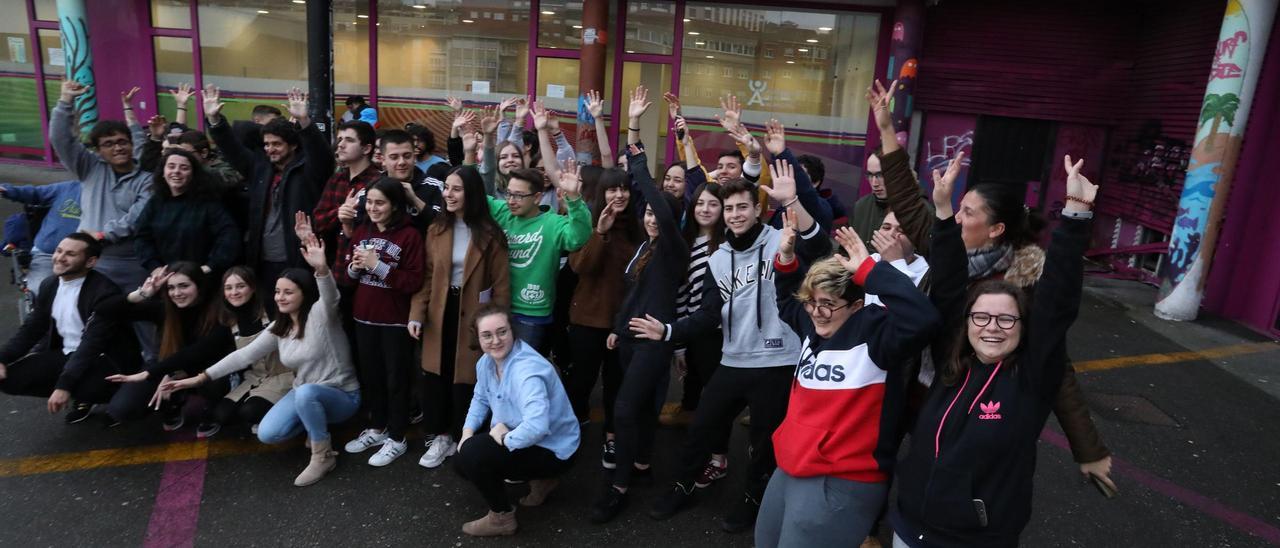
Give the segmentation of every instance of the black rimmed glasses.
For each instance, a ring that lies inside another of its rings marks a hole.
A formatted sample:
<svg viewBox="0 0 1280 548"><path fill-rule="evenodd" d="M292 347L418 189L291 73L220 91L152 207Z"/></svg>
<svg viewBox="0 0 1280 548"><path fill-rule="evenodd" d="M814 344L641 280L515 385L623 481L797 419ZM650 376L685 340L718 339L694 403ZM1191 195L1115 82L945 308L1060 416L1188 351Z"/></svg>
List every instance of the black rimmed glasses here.
<svg viewBox="0 0 1280 548"><path fill-rule="evenodd" d="M989 313L981 312L970 312L968 316L972 324L977 327L985 327L989 325L994 318L998 328L1006 330L1012 329L1020 319L1020 317L1006 314L993 315Z"/></svg>

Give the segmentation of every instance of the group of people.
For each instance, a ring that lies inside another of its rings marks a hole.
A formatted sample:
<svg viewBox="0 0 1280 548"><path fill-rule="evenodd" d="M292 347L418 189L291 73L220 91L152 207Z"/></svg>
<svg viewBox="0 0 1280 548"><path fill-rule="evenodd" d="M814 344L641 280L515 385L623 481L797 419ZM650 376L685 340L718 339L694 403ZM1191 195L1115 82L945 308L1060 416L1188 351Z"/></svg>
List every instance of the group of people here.
<svg viewBox="0 0 1280 548"><path fill-rule="evenodd" d="M744 126L736 98L725 100L720 123L738 145L703 167L675 95L664 95L681 157L654 176L637 128L653 103L642 86L629 96L625 152L613 156L598 92L585 95L599 138L601 165L579 164L552 111L525 97L474 110L450 97L454 118L443 158L428 127L376 128L377 112L358 99L328 142L309 117L306 94L290 89L286 112L260 105L249 122L229 124L217 87L201 90L207 133L186 127L186 108L196 93L185 85L175 91L176 123L155 115L145 125L133 115L132 90L121 95L127 121L98 121L82 144L71 104L88 88L67 80L52 115L50 141L76 182L57 199L78 201L78 223L62 221L38 238L35 255L47 255L51 276L37 285L34 313L0 349L0 392L46 398L48 410L75 424L98 414L108 427L159 412L164 430L178 430L192 417L202 439L238 423L268 444L304 437L312 457L293 483L311 486L338 465L329 425L353 421L363 429L340 448L382 468L409 452L409 433L418 423L426 439L419 465L434 469L448 460L480 491L489 512L461 528L474 537L514 534L516 506L540 506L580 456L594 386L602 376L601 485L589 520L606 523L626 511L636 479L650 478L658 424L689 424L670 483L647 509L653 519L666 520L697 502L700 491L729 476L728 447L734 424L747 408L750 436L741 494L720 523L727 532L754 530L757 546L872 545L886 516L897 546L1015 545L1029 518L1037 438L1051 410L1059 415L1083 474L1109 485L1110 456L1091 422L1067 355L1065 336L1079 309L1083 259L1096 188L1067 157L1067 204L1047 252L1036 245L1039 220L1018 191L994 184L974 184L953 207L961 157L933 176L932 196L923 194L903 149L890 138L866 162L872 192L848 209L823 188L822 161L789 150L784 125L771 119L761 140ZM888 108L896 86L877 83L866 93L882 135L894 135ZM678 409L663 412L673 371L684 387ZM527 481L529 493L512 504L506 483ZM3 186L5 197L56 194Z"/></svg>

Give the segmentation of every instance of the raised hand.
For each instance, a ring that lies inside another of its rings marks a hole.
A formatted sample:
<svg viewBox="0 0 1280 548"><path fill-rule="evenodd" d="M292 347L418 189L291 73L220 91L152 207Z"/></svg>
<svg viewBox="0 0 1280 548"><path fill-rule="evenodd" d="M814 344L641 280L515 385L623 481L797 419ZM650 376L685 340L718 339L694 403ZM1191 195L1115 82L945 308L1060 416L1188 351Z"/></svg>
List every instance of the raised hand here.
<svg viewBox="0 0 1280 548"><path fill-rule="evenodd" d="M162 115L153 115L148 121L148 128L151 139L157 141L162 140L165 136L168 123L166 118Z"/></svg>
<svg viewBox="0 0 1280 548"><path fill-rule="evenodd" d="M634 317L629 322L629 327L636 338L659 341L663 339L665 334L665 325L654 317L646 314L644 318Z"/></svg>
<svg viewBox="0 0 1280 548"><path fill-rule="evenodd" d="M667 92L663 94L663 100L667 103L669 118L674 119L681 116L681 104L678 96L670 92Z"/></svg>
<svg viewBox="0 0 1280 548"><path fill-rule="evenodd" d="M498 107L498 112L500 116L506 113L504 112L516 104L517 97L513 96L500 101Z"/></svg>
<svg viewBox="0 0 1280 548"><path fill-rule="evenodd" d="M477 145L483 137L479 132L473 131L464 131L461 136L463 146L464 154L468 154L473 153L476 149Z"/></svg>
<svg viewBox="0 0 1280 548"><path fill-rule="evenodd" d="M731 95L726 98L720 98L720 102L723 113L722 115L716 115L716 118L727 132L731 132L737 127L741 125L741 115L742 109L740 104L735 95Z"/></svg>
<svg viewBox="0 0 1280 548"><path fill-rule="evenodd" d="M124 108L132 108L132 101L134 97L141 89L140 87L134 86L129 91L121 93L121 98Z"/></svg>
<svg viewBox="0 0 1280 548"><path fill-rule="evenodd" d="M760 143L753 134L747 129L745 125L736 125L733 129L728 131L728 134L737 142L747 147L749 155L759 155L762 149Z"/></svg>
<svg viewBox="0 0 1280 548"><path fill-rule="evenodd" d="M586 105L588 113L595 119L599 119L603 116L604 106L603 100L599 92L595 90L589 90L586 95Z"/></svg>
<svg viewBox="0 0 1280 548"><path fill-rule="evenodd" d="M1072 211L1091 211L1099 186L1093 183L1081 173L1084 163L1083 158L1074 163L1069 155L1064 155L1064 167L1067 173L1066 204L1063 210Z"/></svg>
<svg viewBox="0 0 1280 548"><path fill-rule="evenodd" d="M296 237L298 238L300 242L305 242L313 233L313 227L310 219L306 213L300 210L295 213L295 220L294 229Z"/></svg>
<svg viewBox="0 0 1280 548"><path fill-rule="evenodd" d="M911 244L904 234L896 233L886 234L877 230L872 235L872 243L881 256L881 260L888 262L903 259L910 254L915 253L911 248Z"/></svg>
<svg viewBox="0 0 1280 548"><path fill-rule="evenodd" d="M596 233L603 235L608 233L614 225L618 213L614 208L611 201L601 211L597 222Z"/></svg>
<svg viewBox="0 0 1280 548"><path fill-rule="evenodd" d="M220 89L211 84L207 84L201 94L202 104L206 119L212 122L216 121L224 105L220 100Z"/></svg>
<svg viewBox="0 0 1280 548"><path fill-rule="evenodd" d="M183 82L179 84L178 88L171 90L171 94L174 98L178 108L184 108L194 94L191 84Z"/></svg>
<svg viewBox="0 0 1280 548"><path fill-rule="evenodd" d="M766 138L765 147L769 150L770 154L776 156L780 154L786 149L785 128L777 119L771 119L766 125Z"/></svg>
<svg viewBox="0 0 1280 548"><path fill-rule="evenodd" d="M530 105L532 101L532 97L517 97L515 100L515 123L518 125L522 125L529 113Z"/></svg>
<svg viewBox="0 0 1280 548"><path fill-rule="evenodd" d="M446 96L446 103L455 114L463 110L463 102L459 98L452 96Z"/></svg>
<svg viewBox="0 0 1280 548"><path fill-rule="evenodd" d="M324 276L329 273L324 243L312 233L304 242L301 251L304 259L315 271L317 275Z"/></svg>
<svg viewBox="0 0 1280 548"><path fill-rule="evenodd" d="M159 267L150 274L138 291L143 298L148 299L154 297L156 292L162 288L166 287L167 280L172 276L173 272L167 272L165 267Z"/></svg>
<svg viewBox="0 0 1280 548"><path fill-rule="evenodd" d="M534 101L530 108L533 116L534 126L537 131L548 130L548 116L549 116L544 104L538 101Z"/></svg>
<svg viewBox="0 0 1280 548"><path fill-rule="evenodd" d="M304 121L308 119L308 95L296 86L287 91L288 102L286 106L290 115L298 120L300 124L305 125Z"/></svg>
<svg viewBox="0 0 1280 548"><path fill-rule="evenodd" d="M495 132L500 121L500 114L495 107L490 106L482 108L480 122L481 129L484 134L489 135Z"/></svg>
<svg viewBox="0 0 1280 548"><path fill-rule="evenodd" d="M683 116L676 116L674 119L673 125L679 134L683 136L684 139L690 139L687 129L687 122Z"/></svg>
<svg viewBox="0 0 1280 548"><path fill-rule="evenodd" d="M954 185L960 173L965 153L961 151L950 161L944 173L936 168L932 170L932 177L934 185L932 192L932 198L935 206L936 214L939 219L947 219L954 215L952 204Z"/></svg>
<svg viewBox="0 0 1280 548"><path fill-rule="evenodd" d="M462 110L457 112L451 125L451 135L455 137L461 136L467 126L474 122L475 118L475 111Z"/></svg>
<svg viewBox="0 0 1280 548"><path fill-rule="evenodd" d="M890 108L893 96L898 86L898 81L894 80L886 91L880 80L875 80L872 86L868 87L865 97L872 109L877 125L882 134L890 135L894 133Z"/></svg>
<svg viewBox="0 0 1280 548"><path fill-rule="evenodd" d="M637 120L644 115L651 104L648 100L648 91L643 85L639 85L631 92L628 110L628 115L630 119Z"/></svg>
<svg viewBox="0 0 1280 548"><path fill-rule="evenodd" d="M784 206L789 206L791 201L797 196L794 168L789 162L776 158L771 173L773 182L772 186L760 186L770 197Z"/></svg>
<svg viewBox="0 0 1280 548"><path fill-rule="evenodd" d="M870 256L862 239L855 230L849 227L841 227L836 231L835 239L842 247L848 256L836 254L837 259L844 268L851 273L855 273L863 262Z"/></svg>
<svg viewBox="0 0 1280 548"><path fill-rule="evenodd" d="M560 122L559 117L554 110L547 110L547 128L553 135L559 132L560 128Z"/></svg>
<svg viewBox="0 0 1280 548"><path fill-rule="evenodd" d="M564 195L567 199L573 199L579 197L579 192L582 184L576 161L572 159L565 161L560 172L559 183L557 187Z"/></svg>
<svg viewBox="0 0 1280 548"><path fill-rule="evenodd" d="M88 92L90 88L79 82L74 80L63 80L60 89L60 100L70 102L74 99Z"/></svg>
<svg viewBox="0 0 1280 548"><path fill-rule="evenodd" d="M798 231L798 222L795 210L791 208L781 211L783 227L780 232L780 240L778 249L778 253L781 263L788 264L794 260L794 254L796 238Z"/></svg>

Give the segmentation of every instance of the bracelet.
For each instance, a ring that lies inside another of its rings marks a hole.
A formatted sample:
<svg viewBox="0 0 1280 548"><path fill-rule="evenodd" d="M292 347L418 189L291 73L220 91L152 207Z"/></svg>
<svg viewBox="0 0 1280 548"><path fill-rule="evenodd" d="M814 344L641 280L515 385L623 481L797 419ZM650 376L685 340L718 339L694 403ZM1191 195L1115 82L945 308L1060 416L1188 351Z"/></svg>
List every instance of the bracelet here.
<svg viewBox="0 0 1280 548"><path fill-rule="evenodd" d="M1094 202L1085 200L1084 199L1069 195L1067 195L1065 199L1068 201L1072 201L1091 207L1094 205Z"/></svg>
<svg viewBox="0 0 1280 548"><path fill-rule="evenodd" d="M633 127L628 126L628 130L631 131L639 132L640 130L641 129L635 128L631 128Z"/></svg>
<svg viewBox="0 0 1280 548"><path fill-rule="evenodd" d="M175 109L181 111L186 111L187 109L188 108L184 106L180 106Z"/></svg>
<svg viewBox="0 0 1280 548"><path fill-rule="evenodd" d="M786 203L781 206L781 209L786 209L797 202L800 198L797 196L793 198L793 199Z"/></svg>
<svg viewBox="0 0 1280 548"><path fill-rule="evenodd" d="M126 107L122 110L127 111L131 111L134 109L130 107Z"/></svg>

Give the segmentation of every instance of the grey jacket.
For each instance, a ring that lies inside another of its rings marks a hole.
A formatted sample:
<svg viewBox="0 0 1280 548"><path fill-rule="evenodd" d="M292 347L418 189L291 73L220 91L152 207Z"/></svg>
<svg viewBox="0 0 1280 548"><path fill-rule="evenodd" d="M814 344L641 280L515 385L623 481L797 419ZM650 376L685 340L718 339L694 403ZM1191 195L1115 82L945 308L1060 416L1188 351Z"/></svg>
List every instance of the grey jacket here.
<svg viewBox="0 0 1280 548"><path fill-rule="evenodd" d="M59 100L51 115L50 130L50 142L62 163L82 183L80 231L104 233L107 244L103 255L134 256L134 224L151 196L152 174L137 167L134 171L117 177L110 165L97 154L89 151L80 140L76 130L71 104Z"/></svg>

